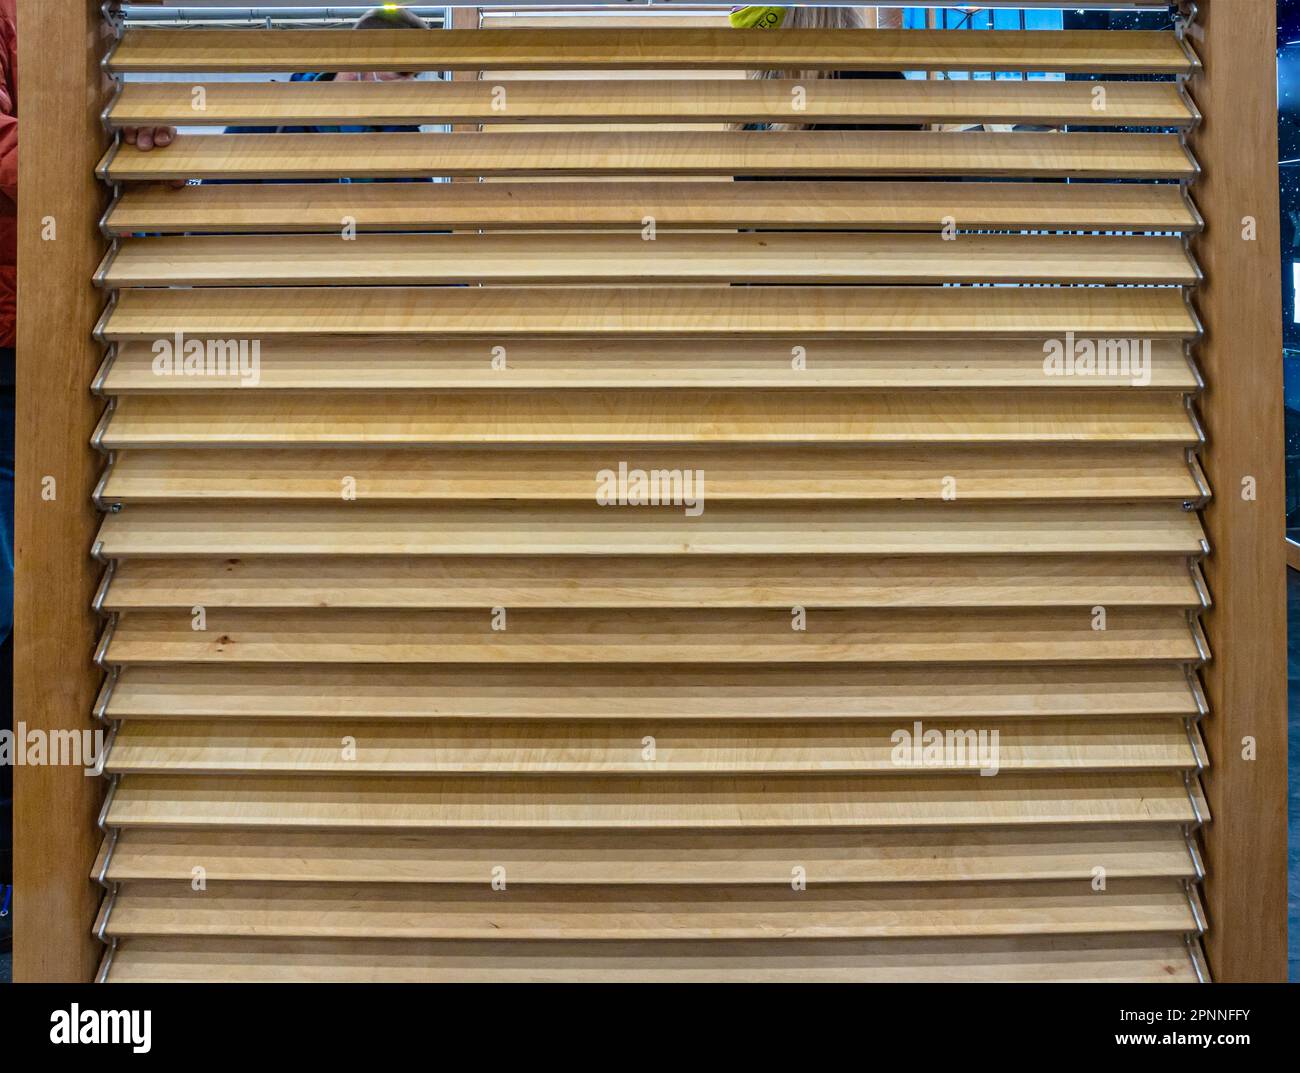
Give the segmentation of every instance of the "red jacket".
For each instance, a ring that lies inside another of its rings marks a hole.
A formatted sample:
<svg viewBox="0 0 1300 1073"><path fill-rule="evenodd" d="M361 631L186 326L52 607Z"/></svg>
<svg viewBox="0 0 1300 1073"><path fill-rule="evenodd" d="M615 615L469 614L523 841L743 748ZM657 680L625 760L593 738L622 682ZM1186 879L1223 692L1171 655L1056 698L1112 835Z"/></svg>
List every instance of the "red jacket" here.
<svg viewBox="0 0 1300 1073"><path fill-rule="evenodd" d="M17 38L15 0L0 0L0 347L14 347L16 331L18 151Z"/></svg>

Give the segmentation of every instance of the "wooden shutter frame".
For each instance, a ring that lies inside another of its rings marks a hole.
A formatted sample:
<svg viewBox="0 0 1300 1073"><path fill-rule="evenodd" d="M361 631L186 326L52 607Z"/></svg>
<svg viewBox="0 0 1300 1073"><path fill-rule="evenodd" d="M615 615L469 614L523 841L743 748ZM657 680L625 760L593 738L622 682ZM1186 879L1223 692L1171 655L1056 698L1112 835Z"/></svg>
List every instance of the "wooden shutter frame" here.
<svg viewBox="0 0 1300 1073"><path fill-rule="evenodd" d="M1255 17L1242 17L1241 0L1200 0L1193 44L1206 65L1191 81L1191 92L1207 119L1190 140L1204 171L1195 195L1209 224L1192 246L1208 277L1196 300L1207 333L1198 355L1209 384L1200 408L1210 436L1205 466L1218 495L1205 517L1214 552L1207 566L1217 605L1204 621L1215 658L1204 673L1213 711L1204 728L1211 764L1206 785L1214 820L1202 833L1207 861L1208 959L1216 980L1284 980L1286 967L1286 738L1284 560L1282 541L1283 453L1277 176L1268 147L1276 134L1274 23L1271 4L1255 0ZM19 0L22 124L42 137L24 139L21 178L18 406L16 467L15 716L33 730L88 729L100 674L90 658L98 628L90 607L100 568L90 555L100 518L90 503L101 461L89 445L101 405L88 390L101 354L92 336L103 299L89 283L106 247L97 228L105 200L93 170L108 141L99 119L109 88L98 63L111 38L96 0L49 5L41 0ZM98 849L97 815L104 788L76 767L21 767L15 770L15 978L26 982L91 980L101 951L91 932L100 892L85 878ZM1257 223L1256 240L1243 242L1238 221L1249 214ZM1238 490L1245 475L1256 478L1256 500L1243 500ZM42 241L42 220L57 221L58 240ZM57 481L57 499L41 499L42 478ZM1241 759L1244 736L1256 739L1256 760ZM43 61L51 54L66 58L56 66Z"/></svg>

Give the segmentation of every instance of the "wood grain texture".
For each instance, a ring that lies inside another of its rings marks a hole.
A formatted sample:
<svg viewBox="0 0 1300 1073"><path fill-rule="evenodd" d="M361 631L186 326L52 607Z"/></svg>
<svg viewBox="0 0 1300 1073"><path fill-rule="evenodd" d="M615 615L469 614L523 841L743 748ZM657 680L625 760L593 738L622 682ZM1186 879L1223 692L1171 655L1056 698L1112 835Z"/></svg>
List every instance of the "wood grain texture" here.
<svg viewBox="0 0 1300 1073"><path fill-rule="evenodd" d="M1197 272L1177 237L970 235L959 238L960 249L932 234L831 234L827 233L663 234L648 242L638 233L578 235L373 235L353 242L326 235L259 237L195 236L128 239L107 259L99 282L106 288L181 286L325 285L329 286L491 283L903 283L1075 283L1194 284Z"/></svg>
<svg viewBox="0 0 1300 1073"><path fill-rule="evenodd" d="M1176 609L1110 608L1104 630L1095 629L1091 609L936 610L907 608L823 610L810 617L806 630L793 630L790 611L633 609L572 611L511 609L504 629L493 629L491 612L391 610L257 610L208 608L204 630L195 630L189 611L132 611L121 616L109 640L105 657L111 663L452 663L678 663L861 662L865 663L964 662L1172 661L1195 664L1201 659L1185 614Z"/></svg>
<svg viewBox="0 0 1300 1073"><path fill-rule="evenodd" d="M89 608L98 569L87 556L98 520L90 499L102 462L87 444L101 405L86 390L102 354L90 334L104 301L89 282L104 247L95 222L106 199L92 169L106 139L97 116L108 100L98 58L108 41L95 0L70 0L54 8L37 0L19 2L19 63L24 72L19 118L23 129L17 227L22 279L18 300L15 476L14 711L31 732L89 731L90 711L101 676L90 660L98 625ZM15 921L13 978L29 982L88 982L103 950L89 932L102 891L88 881L86 869L98 840L95 821L103 791L100 780L86 778L81 767L21 765L15 768L14 838ZM56 499L43 498L43 481L53 478ZM53 242L43 232L51 218L58 233Z"/></svg>
<svg viewBox="0 0 1300 1073"><path fill-rule="evenodd" d="M916 884L779 887L590 887L559 893L543 888L492 889L488 883L430 888L381 884L358 891L328 887L293 888L259 883L213 884L197 895L188 882L134 881L124 884L107 921L108 934L118 937L152 936L364 939L623 940L694 939L704 944L731 939L838 939L1157 933L1181 933L1196 929L1191 906L1181 884L1171 879L1111 879L1102 895L1083 882L930 885Z"/></svg>
<svg viewBox="0 0 1300 1073"><path fill-rule="evenodd" d="M365 941L219 939L206 942L200 951L184 939L127 939L111 964L109 982L435 982L749 982L872 982L876 983L959 982L1059 982L1194 983L1197 979L1181 936L1136 935L1017 938L842 940L833 944L809 941L671 942L565 942Z"/></svg>
<svg viewBox="0 0 1300 1073"><path fill-rule="evenodd" d="M664 829L973 828L1070 824L1194 823L1193 801L1179 772L1133 772L1102 775L1014 774L993 778L932 772L850 777L806 776L653 778L576 776L563 779L531 776L423 778L395 782L386 776L341 776L326 780L271 777L124 775L108 811L109 823L126 828L278 828L413 831L474 828L660 830ZM1192 790L1202 816L1209 813L1195 783Z"/></svg>
<svg viewBox="0 0 1300 1073"><path fill-rule="evenodd" d="M333 31L325 38L313 31L214 31L198 35L179 30L131 29L109 60L113 72L156 72L349 70L366 71L619 68L773 69L942 70L1035 70L1177 74L1195 69L1170 32L1074 31L1050 35L1019 31L994 31L971 35L931 31L782 30L763 34L739 34L731 29L513 29L445 30L435 34L413 35L397 30Z"/></svg>
<svg viewBox="0 0 1300 1073"><path fill-rule="evenodd" d="M453 721L370 723L358 734L334 720L277 721L225 720L216 726L171 719L126 721L119 730L106 766L111 773L424 776L454 774L620 775L785 774L891 774L910 769L896 754L895 727L888 723L802 720L792 725L741 720L654 723L641 720L513 722ZM926 725L958 743L944 769L956 773L1037 771L1194 770L1205 758L1198 742L1177 718L1072 722L1041 719L984 723L965 717ZM646 758L646 736L654 742L654 756ZM996 730L996 754L989 751Z"/></svg>
<svg viewBox="0 0 1300 1073"><path fill-rule="evenodd" d="M107 341L154 340L175 336L259 339L327 335L357 338L378 335L445 339L450 336L494 337L496 346L520 336L785 336L800 345L835 336L900 339L1061 338L1067 330L1079 336L1166 339L1194 338L1200 330L1177 288L1096 288L771 287L756 295L750 288L434 288L331 288L325 303L319 288L144 289L124 291L102 326ZM782 364L791 365L788 348Z"/></svg>
<svg viewBox="0 0 1300 1073"><path fill-rule="evenodd" d="M109 110L108 120L117 127L193 125L277 126L562 122L576 123L753 122L926 124L987 123L991 124L1189 126L1194 116L1172 82L935 81L759 80L655 80L511 81L503 88L489 79L479 81L364 83L359 82L175 83L128 82ZM202 88L203 109L196 112L194 89Z"/></svg>
<svg viewBox="0 0 1300 1073"><path fill-rule="evenodd" d="M1149 663L1096 665L872 667L868 666L674 667L669 675L657 667L587 668L502 666L485 676L477 667L311 665L240 666L184 665L127 667L107 704L114 719L155 718L213 720L254 717L260 720L341 718L352 721L443 718L531 720L572 719L686 720L727 718L790 721L809 719L903 720L940 718L959 708L971 718L1106 718L1122 716L1195 716L1199 705L1182 667ZM616 706L609 701L620 690Z"/></svg>
<svg viewBox="0 0 1300 1073"><path fill-rule="evenodd" d="M162 549L171 557L211 556L369 554L383 556L436 555L597 555L866 554L889 555L1153 553L1199 555L1206 549L1199 517L1177 505L1036 505L966 504L959 502L934 504L808 504L798 508L717 503L697 517L686 516L681 508L620 510L594 505L475 504L429 507L341 504L330 506L139 506L105 517L98 538L103 556L155 558Z"/></svg>
<svg viewBox="0 0 1300 1073"><path fill-rule="evenodd" d="M529 392L359 393L329 395L245 393L125 396L102 426L102 445L108 449L210 445L253 446L496 444L782 444L1071 442L1195 445L1199 437L1179 393L1143 391L980 392L958 398L934 392L671 391L613 392L541 389ZM596 471L616 468L623 456L608 454L606 463L590 474L589 493L596 496Z"/></svg>
<svg viewBox="0 0 1300 1073"><path fill-rule="evenodd" d="M203 860L210 880L363 884L402 882L433 884L483 882L497 863L505 867L511 884L549 886L609 884L788 884L793 863L800 862L817 884L1090 879L1097 865L1113 878L1192 878L1194 865L1181 831L1170 826L1144 825L1129 827L1011 828L982 831L670 832L655 833L478 831L412 834L249 831L203 832L132 829L122 832L110 853L103 849L97 867L106 864L109 881L192 879L193 860Z"/></svg>
<svg viewBox="0 0 1300 1073"><path fill-rule="evenodd" d="M686 337L651 339L579 336L557 339L523 337L509 340L504 366L491 360L500 338L420 339L321 337L260 339L257 382L232 385L228 369L196 369L182 377L155 372L152 342L131 340L118 344L106 366L102 390L109 395L164 393L374 390L593 388L690 388L945 389L1013 388L1018 391L1144 388L1131 365L1099 368L1096 376L1043 376L1048 339L851 340L753 336L742 341ZM1150 389L1191 391L1199 385L1179 340L1152 339L1147 369ZM801 345L805 360L801 369L792 360Z"/></svg>
<svg viewBox="0 0 1300 1073"><path fill-rule="evenodd" d="M180 232L339 231L345 218L355 219L358 231L470 228L620 228L639 231L648 216L660 227L787 228L804 229L865 228L938 231L948 215L965 228L1194 231L1201 223L1174 183L1116 185L1046 182L791 181L775 179L758 184L716 182L628 180L616 183L552 182L335 184L311 186L281 183L183 186L138 184L127 187L106 220L115 234Z"/></svg>
<svg viewBox="0 0 1300 1073"><path fill-rule="evenodd" d="M1207 568L1217 605L1206 617L1206 628L1221 655L1204 674L1214 714L1205 725L1213 765L1206 788L1220 820L1204 832L1208 874L1205 890L1212 927L1206 951L1216 981L1284 981L1286 974L1287 861L1286 840L1286 674L1285 561L1282 542L1285 484L1283 435L1277 169L1251 147L1271 138L1276 119L1275 36L1271 6L1258 1L1243 5L1212 0L1203 5L1193 41L1211 57L1207 70L1190 88L1208 119L1193 141L1207 168L1196 197L1214 224L1194 248L1208 275L1195 299L1208 333L1197 354L1209 385L1200 407L1216 446L1206 459L1207 473L1221 491L1204 516L1216 552ZM1254 220L1256 238L1243 239L1246 216ZM1254 742L1254 759L1243 758L1245 740ZM1248 478L1255 492L1248 500L1242 490Z"/></svg>
<svg viewBox="0 0 1300 1073"><path fill-rule="evenodd" d="M1200 427L1185 398L1201 384L1182 350L1200 331L1181 291L1199 278L1178 237L1203 225L1181 188L1199 169L1175 133L706 130L754 119L918 125L968 122L1186 128L1196 113L1172 82L1112 82L1098 114L1091 83L808 78L811 113L792 107L792 80L748 80L748 68L1013 69L1170 73L1198 66L1171 34L738 33L663 26L589 31L560 21L545 28L415 34L130 32L114 58L125 71L456 69L451 83L204 83L212 124L454 123L455 134L185 136L163 153L106 153L99 173L129 186L109 225L127 238L102 275L120 299L99 330L114 346L95 387L115 400L94 441L118 452L98 496L108 506L96 552L113 560L96 599L116 616L100 650L121 675L99 704L118 729L106 767L119 778L97 867L124 884L98 923L122 941L109 978L1190 979L1195 967L1181 936L1199 929L1196 850L1179 828L1205 821L1201 609ZM708 474L707 509L608 510L593 502L595 473L619 463ZM971 755L942 770L896 763L894 730L918 720L958 732L999 731L999 778L982 778ZM1050 376L1044 347L1066 335L1151 343L1152 375ZM155 344L177 335L259 346L256 378L156 373ZM133 82L114 107L118 125L182 118L192 84ZM518 871L504 900L481 881L486 854ZM470 182L274 184L261 180L434 177ZM1104 897L1086 886L1099 860L1116 866ZM794 847L814 893L789 893ZM194 859L214 868L207 892L190 890ZM163 178L237 180L167 190Z"/></svg>
<svg viewBox="0 0 1300 1073"><path fill-rule="evenodd" d="M1047 446L837 447L818 444L787 447L717 447L693 444L642 448L619 460L630 469L703 472L708 499L758 502L888 500L1195 500L1199 493L1180 447L1103 446L1060 444ZM357 501L418 503L448 500L591 501L599 487L597 474L612 463L607 448L389 449L370 446L362 448L286 449L133 449L120 452L99 493L105 501L124 503L236 502L259 501L339 503L345 475L353 478Z"/></svg>
<svg viewBox="0 0 1300 1073"><path fill-rule="evenodd" d="M393 560L375 557L179 560L166 558L120 560L107 584L102 605L105 610L211 607L292 608L692 607L1053 606L1167 606L1201 608L1196 568L1181 557L1097 556L1040 560L1029 556L937 559L920 557L803 557L796 572L787 561L754 555L697 560L687 557L496 557L489 561L468 557Z"/></svg>
<svg viewBox="0 0 1300 1073"><path fill-rule="evenodd" d="M179 135L163 154L123 144L105 154L97 171L109 181L309 179L516 175L651 175L900 176L907 175L1174 179L1195 177L1196 165L1174 134L880 131L733 131L599 132L306 133L290 134Z"/></svg>

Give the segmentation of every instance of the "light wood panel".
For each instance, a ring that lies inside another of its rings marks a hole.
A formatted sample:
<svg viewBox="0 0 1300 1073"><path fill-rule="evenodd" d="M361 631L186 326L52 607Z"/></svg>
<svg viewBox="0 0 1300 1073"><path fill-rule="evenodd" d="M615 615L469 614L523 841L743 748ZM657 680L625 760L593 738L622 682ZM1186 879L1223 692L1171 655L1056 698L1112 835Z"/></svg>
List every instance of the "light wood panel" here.
<svg viewBox="0 0 1300 1073"><path fill-rule="evenodd" d="M1174 826L1014 828L959 832L940 831L660 832L429 832L418 834L326 832L124 830L110 849L106 843L94 870L112 882L139 880L192 880L194 861L202 861L208 879L298 883L474 883L490 879L493 866L505 867L510 885L665 884L788 884L797 862L815 884L1032 880L1091 880L1096 866L1112 878L1194 877L1194 863L1182 832Z"/></svg>
<svg viewBox="0 0 1300 1073"><path fill-rule="evenodd" d="M166 558L121 560L108 580L101 605L105 611L205 607L305 608L310 607L394 608L521 607L672 607L1073 606L1152 606L1201 607L1199 568L1180 557L1092 556L1085 558L981 557L977 559L802 557L796 572L787 563L756 555L700 560L682 557L528 557L393 559L349 556L345 558L176 560Z"/></svg>
<svg viewBox="0 0 1300 1073"><path fill-rule="evenodd" d="M214 608L206 612L206 629L194 630L191 612L135 611L122 615L109 639L105 658L116 664L184 662L499 663L523 662L618 663L908 662L1027 662L1168 660L1195 663L1201 656L1185 615L1177 610L1110 608L1104 630L1095 627L1091 609L1048 610L1024 609L952 611L920 609L824 610L810 616L805 630L794 629L789 611L693 610L558 611L530 609L509 610L506 628L494 628L491 612L390 610L272 611Z"/></svg>
<svg viewBox="0 0 1300 1073"><path fill-rule="evenodd" d="M1037 70L1173 74L1189 72L1199 66L1168 31L1074 31L1049 35L1019 31L997 31L968 35L934 31L783 30L775 34L737 34L732 28L594 29L567 27L563 29L507 29L447 30L418 36L400 30L332 31L326 39L314 31L209 31L201 34L165 29L132 29L110 56L108 67L113 73L158 72L349 70L376 71L614 68L699 68L907 70Z"/></svg>
<svg viewBox="0 0 1300 1073"><path fill-rule="evenodd" d="M181 135L163 153L142 151L128 144L116 145L102 159L97 172L109 182L246 179L423 178L459 175L663 175L888 176L911 175L1174 179L1195 177L1196 166L1176 135L1108 133L1014 133L899 131L733 131L607 132L412 133Z"/></svg>
<svg viewBox="0 0 1300 1073"><path fill-rule="evenodd" d="M409 340L379 337L362 340L318 335L308 339L282 338L260 339L256 384L242 379L234 386L228 371L196 369L180 377L155 372L152 342L120 342L106 365L101 390L112 395L206 391L228 392L446 389L723 387L742 388L1014 388L1018 391L1124 388L1155 389L1192 391L1199 383L1178 339L1152 339L1144 376L1135 376L1132 364L1102 362L1095 375L1044 376L1044 361L1052 341L1036 339L893 341L753 337L738 343L725 338L620 339L587 336L561 339L511 338L502 363L492 361L500 337ZM796 347L802 347L803 367L795 367Z"/></svg>
<svg viewBox="0 0 1300 1073"><path fill-rule="evenodd" d="M431 183L201 185L180 187L133 185L125 189L105 221L114 234L173 232L340 231L346 217L355 220L357 231L456 228L623 228L640 232L645 217L653 217L659 229L676 227L793 228L811 230L862 228L939 231L949 215L962 229L1074 229L1195 231L1201 221L1173 183L1115 184L1008 182L793 181L774 179L758 184L680 181L563 182Z"/></svg>
<svg viewBox="0 0 1300 1073"><path fill-rule="evenodd" d="M762 80L594 79L572 82L510 80L503 94L491 79L477 81L368 83L357 82L183 83L128 82L108 112L108 122L118 127L195 125L277 126L559 122L580 123L747 123L765 121L796 123L956 123L1121 125L1186 127L1194 116L1173 82L934 81ZM195 111L195 88L202 88L203 110Z"/></svg>
<svg viewBox="0 0 1300 1073"><path fill-rule="evenodd" d="M1158 663L1101 665L872 667L868 666L698 667L594 667L500 666L487 675L476 667L327 665L224 666L219 665L127 666L106 704L113 719L156 718L214 720L254 717L258 719L345 718L351 721L437 718L518 720L612 718L670 720L735 718L780 720L941 718L959 709L973 719L1198 715L1198 702L1183 668Z"/></svg>
<svg viewBox="0 0 1300 1073"><path fill-rule="evenodd" d="M123 884L105 928L114 937L152 936L371 939L643 940L690 939L706 943L729 939L833 939L1152 933L1179 933L1196 929L1191 906L1180 883L1167 879L1114 879L1099 893L1086 881L993 884L830 886L809 885L806 891L775 887L590 887L558 894L542 887L494 891L487 883L458 887L373 886L361 891L325 887L296 890L255 883L215 884L198 894L185 882L134 881Z"/></svg>
<svg viewBox="0 0 1300 1073"><path fill-rule="evenodd" d="M128 939L109 965L109 982L168 982L190 980L209 982L586 982L840 982L905 983L928 982L1045 982L1194 983L1198 979L1181 936L1148 935L939 940L742 941L625 943L366 941L213 939L198 950L184 939Z"/></svg>
<svg viewBox="0 0 1300 1073"><path fill-rule="evenodd" d="M102 676L88 659L98 625L89 608L98 568L85 555L98 520L90 500L101 462L87 444L100 406L85 390L101 352L89 335L104 301L88 282L104 245L94 223L108 198L91 173L106 140L99 118L108 96L98 63L110 40L97 0L69 0L53 6L37 0L18 0L17 65L23 69L21 102L15 100L23 132L17 196L23 211L6 200L9 242L16 230L22 281L17 293L16 384L9 396L13 459L13 694L11 711L34 734L56 739L90 730L89 709ZM18 911L12 916L14 981L84 983L91 979L102 950L89 932L101 892L87 879L86 868L98 839L95 821L104 789L74 765L22 764L13 767L13 873ZM12 304L14 283L10 276L5 287Z"/></svg>
<svg viewBox="0 0 1300 1073"><path fill-rule="evenodd" d="M623 720L548 721L521 726L503 721L371 723L359 731L338 722L228 720L213 728L191 720L127 720L117 734L105 768L113 773L328 775L585 774L630 775L896 773L921 765L898 759L896 729L891 724L801 721L793 725L740 720L655 723ZM1048 720L980 722L968 719L925 723L946 741L943 770L993 775L1022 771L1193 770L1205 761L1198 739L1179 720L1166 717L1139 721L1118 720L1075 722ZM647 739L653 742L653 756L647 756Z"/></svg>
<svg viewBox="0 0 1300 1073"><path fill-rule="evenodd" d="M642 448L619 460L629 468L663 472L693 470L703 474L708 499L778 501L904 499L912 500L1197 499L1200 494L1182 448L1160 446L1112 448L1087 445L942 447L844 447L812 446L723 448L695 445ZM100 490L103 501L117 503L262 501L339 503L343 476L352 476L357 498L372 502L424 502L444 500L591 501L599 485L597 474L611 465L608 448L442 449L325 448L248 450L215 448L134 449L121 452Z"/></svg>
<svg viewBox="0 0 1300 1073"><path fill-rule="evenodd" d="M323 398L312 393L144 395L122 397L103 425L101 443L106 449L207 445L272 446L338 445L732 443L967 443L1088 441L1093 443L1196 444L1199 439L1181 394L1145 391L984 392L958 399L930 391L909 392L689 391L596 392L573 389L494 392L334 394ZM613 451L602 468L616 469L622 456ZM588 488L595 497L596 471Z"/></svg>
<svg viewBox="0 0 1300 1073"><path fill-rule="evenodd" d="M379 335L446 339L450 336L495 336L497 346L521 336L785 336L800 345L836 336L887 338L1063 338L1065 331L1080 337L1179 339L1196 337L1200 329L1177 288L1130 288L770 287L757 296L749 288L571 288L330 288L328 303L314 287L124 290L101 326L104 339L153 341L173 336L265 339L320 334L355 338ZM791 365L788 348L781 364Z"/></svg>
<svg viewBox="0 0 1300 1073"><path fill-rule="evenodd" d="M1102 82L1109 109L1093 111L1098 82L810 79L811 112L793 108L794 81L739 78L747 69L1074 70L1089 74L1189 73L1198 63L1172 34L738 33L662 26L608 31L569 26L430 34L128 33L115 60L134 71L458 69L453 83L205 83L211 124L455 123L455 134L195 135L152 155L125 146L103 157L100 175L129 186L107 226L126 238L100 279L116 298L97 335L112 345L94 388L114 398L93 442L114 452L96 498L109 512L94 551L107 566L95 606L111 614L97 654L115 673L95 712L112 723L110 832L93 873L119 883L98 924L118 945L108 978L787 978L1188 979L1198 975L1200 861L1187 833L1205 823L1201 612L1205 438L1190 399L1202 385L1184 350L1201 332L1184 290L1200 278L1179 237L1203 226L1183 187L1200 173L1177 133L704 129L754 120L902 125L981 123L1189 128L1197 111L1174 82ZM610 511L594 502L596 474L619 465L704 473L706 510ZM921 720L957 736L997 731L997 779L969 754L945 769L897 764L895 730ZM192 84L132 82L113 107L119 126L181 119ZM1151 355L1151 367L1057 377L1043 359L1077 338ZM156 370L157 344L198 340L212 357L255 346L256 375ZM520 870L505 893L482 881L487 859ZM793 865L814 866L809 898L788 888ZM214 866L208 891L191 890L194 864ZM1091 887L1098 861L1116 867L1104 894ZM477 182L337 182L447 176ZM169 191L155 179L221 180Z"/></svg>
<svg viewBox="0 0 1300 1073"><path fill-rule="evenodd" d="M105 517L98 540L101 556L155 558L163 548L172 557L207 556L367 554L388 556L435 555L569 554L573 555L888 554L892 555L1157 553L1199 555L1206 549L1198 517L1176 505L1025 506L969 505L959 502L918 506L881 504L860 507L810 504L797 509L717 503L695 518L678 510L617 510L594 505L538 506L479 505L432 508L345 504L313 507L270 505L247 507L141 506Z"/></svg>
<svg viewBox="0 0 1300 1073"><path fill-rule="evenodd" d="M215 827L414 831L463 828L564 829L612 828L642 830L670 828L962 828L1013 825L1192 823L1209 813L1195 783L1190 792L1179 772L1133 772L1104 775L1013 774L990 778L945 773L859 776L696 777L691 778L471 776L394 781L386 776L342 776L326 780L238 776L124 775L108 809L108 823L125 828Z"/></svg>
<svg viewBox="0 0 1300 1073"><path fill-rule="evenodd" d="M971 235L960 238L961 251L934 235L754 233L748 234L665 234L647 242L641 234L541 235L373 235L346 242L335 236L228 237L224 236L130 239L106 258L98 282L108 288L185 285L206 286L509 283L951 283L974 282L1193 284L1198 276L1179 239L1084 236Z"/></svg>
<svg viewBox="0 0 1300 1073"><path fill-rule="evenodd" d="M1206 671L1206 687L1216 711L1207 737L1216 768L1206 787L1224 821L1205 834L1208 912L1215 925L1207 941L1207 954L1216 979L1233 982L1283 981L1287 975L1287 695L1286 569L1282 541L1286 480L1281 353L1282 326L1277 167L1257 146L1271 142L1276 124L1276 19L1266 3L1204 3L1193 40L1213 56L1213 66L1189 88L1211 116L1192 142L1213 163L1196 195L1221 224L1195 247L1210 277L1195 299L1210 331L1198 354L1209 383L1203 411L1217 441L1208 472L1223 492L1205 514L1217 551L1209 576L1220 599L1206 626L1226 654Z"/></svg>

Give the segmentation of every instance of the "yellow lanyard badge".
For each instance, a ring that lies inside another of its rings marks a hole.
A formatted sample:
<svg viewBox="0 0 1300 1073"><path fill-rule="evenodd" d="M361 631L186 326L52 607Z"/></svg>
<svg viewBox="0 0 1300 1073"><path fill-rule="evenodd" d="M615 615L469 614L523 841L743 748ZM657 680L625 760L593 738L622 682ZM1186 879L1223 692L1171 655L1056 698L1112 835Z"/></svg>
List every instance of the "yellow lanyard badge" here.
<svg viewBox="0 0 1300 1073"><path fill-rule="evenodd" d="M752 28L769 29L778 28L784 20L787 8L775 6L747 6L731 10L729 17L730 25L735 28Z"/></svg>

